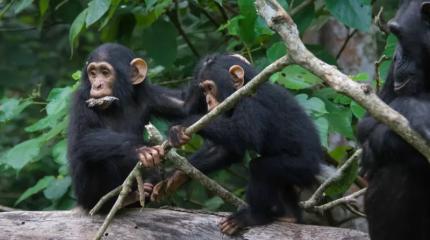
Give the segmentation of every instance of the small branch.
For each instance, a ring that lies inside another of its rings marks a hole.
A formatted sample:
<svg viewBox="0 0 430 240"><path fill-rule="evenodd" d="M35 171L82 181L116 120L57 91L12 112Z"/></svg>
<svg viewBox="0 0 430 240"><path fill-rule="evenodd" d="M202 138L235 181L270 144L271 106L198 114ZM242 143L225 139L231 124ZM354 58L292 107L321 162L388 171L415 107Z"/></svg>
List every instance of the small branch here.
<svg viewBox="0 0 430 240"><path fill-rule="evenodd" d="M354 30L350 33L348 33L347 37L344 42L337 55L336 56L336 60L338 60L346 48L349 42L352 38L358 31L358 30L354 29L356 30Z"/></svg>
<svg viewBox="0 0 430 240"><path fill-rule="evenodd" d="M382 6L379 11L375 17L374 20L375 25L377 25L381 32L382 32L386 35L387 35L391 32L390 31L385 20L383 18L383 12L384 8Z"/></svg>
<svg viewBox="0 0 430 240"><path fill-rule="evenodd" d="M430 163L430 147L427 143L416 131L411 128L407 119L396 111L391 108L376 95L368 84L363 84L352 81L349 77L341 72L334 66L328 64L315 57L304 45L300 38L296 24L288 14L276 0L256 0L256 6L259 14L266 20L267 24L279 34L284 41L287 47L289 56L292 63L298 64L307 69L323 80L335 90L349 96L362 106L377 120L391 128L391 129L419 151Z"/></svg>
<svg viewBox="0 0 430 240"><path fill-rule="evenodd" d="M137 184L139 196L139 202L141 207L144 208L145 206L145 194L144 183L142 177L142 175L140 171L136 171L135 177Z"/></svg>
<svg viewBox="0 0 430 240"><path fill-rule="evenodd" d="M305 209L308 209L313 210L318 203L322 200L325 190L333 183L341 179L346 169L356 161L358 160L362 153L362 149L359 149L338 169L334 175L323 182L314 193L308 200L300 203L301 207Z"/></svg>
<svg viewBox="0 0 430 240"><path fill-rule="evenodd" d="M0 206L0 212L10 212L15 211L19 211L21 210L17 209L1 205Z"/></svg>
<svg viewBox="0 0 430 240"><path fill-rule="evenodd" d="M380 65L384 62L388 60L390 60L390 58L385 55L382 55L375 63L375 76L376 86L376 90L379 91L381 87L381 78L379 68L380 70Z"/></svg>
<svg viewBox="0 0 430 240"><path fill-rule="evenodd" d="M294 16L308 6L308 5L312 4L315 0L306 0L304 1L299 5L289 11L291 16Z"/></svg>
<svg viewBox="0 0 430 240"><path fill-rule="evenodd" d="M100 240L103 235L118 210L120 210L123 206L123 204L127 196L131 191L134 178L135 179L137 170L138 171L140 171L140 169L135 167L132 171L127 177L121 187L121 190L117 199L115 203L109 212L104 221L102 225L97 232L94 238L92 239L96 240ZM105 195L103 198L106 197Z"/></svg>
<svg viewBox="0 0 430 240"><path fill-rule="evenodd" d="M220 197L226 202L230 203L237 207L240 207L246 205L244 201L234 195L213 180L209 178L200 171L192 166L187 159L183 157L176 153L177 152L173 149L166 154L165 159L166 159L173 163L175 168L181 170L190 177L198 181L199 182L210 191L214 193ZM145 126L149 134L154 140L158 144L163 142L162 136L158 130L151 124Z"/></svg>
<svg viewBox="0 0 430 240"><path fill-rule="evenodd" d="M92 215L96 214L103 205L110 199L120 194L122 187L122 185L120 185L102 197L97 203L90 211L89 214Z"/></svg>
<svg viewBox="0 0 430 240"><path fill-rule="evenodd" d="M200 55L192 43L183 29L180 20L179 15L178 0L175 0L175 6L174 13L172 12L170 12L167 14L170 20L176 28L182 37L193 53L196 57L200 57Z"/></svg>
<svg viewBox="0 0 430 240"><path fill-rule="evenodd" d="M338 205L345 204L356 204L357 200L358 197L366 193L367 188L363 188L365 189L360 189L360 190L344 197L340 198L328 203L318 206L313 207L313 209L319 212L323 212L328 210Z"/></svg>

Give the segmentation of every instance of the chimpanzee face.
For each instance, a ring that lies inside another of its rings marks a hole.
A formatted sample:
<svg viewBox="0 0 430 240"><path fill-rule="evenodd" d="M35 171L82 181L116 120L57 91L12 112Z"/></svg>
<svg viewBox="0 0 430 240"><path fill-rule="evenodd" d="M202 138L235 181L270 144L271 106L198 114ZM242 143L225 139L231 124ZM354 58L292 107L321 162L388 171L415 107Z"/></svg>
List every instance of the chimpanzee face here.
<svg viewBox="0 0 430 240"><path fill-rule="evenodd" d="M104 62L93 62L87 65L87 72L90 84L91 84L90 97L95 98L100 98L113 95L113 84L116 78L115 71L112 66L108 63L103 61Z"/></svg>
<svg viewBox="0 0 430 240"><path fill-rule="evenodd" d="M407 86L415 88L424 83L423 79L428 78L430 54L430 0L411 0L409 1L402 1L398 12L394 19L389 22L390 31L398 38L399 43L396 50L393 66L394 80L394 91L402 91L408 88Z"/></svg>
<svg viewBox="0 0 430 240"><path fill-rule="evenodd" d="M220 77L215 80L206 79L200 82L199 86L201 89L205 97L208 111L212 110L223 100L220 96L219 91L228 91L225 89L218 89L226 85L223 84L219 86L215 83L217 82L220 83L227 78ZM236 90L240 88L244 85L244 71L242 67L238 65L234 65L229 68L229 75L226 80L231 82Z"/></svg>

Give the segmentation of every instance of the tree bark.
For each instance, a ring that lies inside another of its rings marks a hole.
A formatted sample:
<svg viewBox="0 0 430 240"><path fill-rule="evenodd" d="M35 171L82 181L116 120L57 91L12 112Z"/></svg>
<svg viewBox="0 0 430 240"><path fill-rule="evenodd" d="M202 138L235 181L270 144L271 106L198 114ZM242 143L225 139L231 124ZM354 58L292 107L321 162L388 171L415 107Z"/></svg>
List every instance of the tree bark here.
<svg viewBox="0 0 430 240"><path fill-rule="evenodd" d="M207 240L218 239L226 239L273 240L277 239L290 240L321 240L334 239L339 240L344 239L365 240L369 239L366 233L347 229L276 222L269 225L252 228L233 238L220 233L217 225L224 213L207 213L178 209L171 210L165 209L152 209L146 208L142 210L130 209L123 211L117 216L104 234L103 239L139 239L152 240L161 239L165 240L172 239L203 239ZM91 217L82 211L20 211L0 213L0 239L31 239L35 240L44 239L83 240L92 238L103 221L104 217L99 215Z"/></svg>

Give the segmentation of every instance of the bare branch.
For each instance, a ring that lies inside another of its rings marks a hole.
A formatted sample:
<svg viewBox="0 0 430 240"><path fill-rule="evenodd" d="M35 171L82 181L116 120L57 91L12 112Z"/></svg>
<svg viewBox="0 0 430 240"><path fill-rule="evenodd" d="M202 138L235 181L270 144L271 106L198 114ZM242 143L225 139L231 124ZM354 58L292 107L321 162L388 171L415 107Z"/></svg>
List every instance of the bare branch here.
<svg viewBox="0 0 430 240"><path fill-rule="evenodd" d="M333 183L339 180L343 177L344 174L346 169L361 157L362 151L363 150L359 149L338 169L334 175L323 182L314 193L308 200L300 203L300 204L302 208L307 209L313 210L318 203L322 200L325 190Z"/></svg>
<svg viewBox="0 0 430 240"><path fill-rule="evenodd" d="M415 148L430 161L430 147L427 143L416 131L411 128L407 119L391 108L376 95L368 84L363 84L352 81L349 77L342 73L334 66L328 64L315 57L304 45L299 36L299 33L296 25L288 14L276 0L256 0L257 10L271 28L278 32L286 44L288 51L288 55L293 63L298 64L307 69L322 79L335 90L345 94L353 99L368 110L368 111L374 118L390 127L395 132Z"/></svg>
<svg viewBox="0 0 430 240"><path fill-rule="evenodd" d="M340 198L328 203L318 206L313 207L313 209L319 212L323 212L328 210L338 205L345 204L354 204L357 202L357 198L362 195L366 193L367 188L363 188L365 189L360 189L360 190L344 197Z"/></svg>

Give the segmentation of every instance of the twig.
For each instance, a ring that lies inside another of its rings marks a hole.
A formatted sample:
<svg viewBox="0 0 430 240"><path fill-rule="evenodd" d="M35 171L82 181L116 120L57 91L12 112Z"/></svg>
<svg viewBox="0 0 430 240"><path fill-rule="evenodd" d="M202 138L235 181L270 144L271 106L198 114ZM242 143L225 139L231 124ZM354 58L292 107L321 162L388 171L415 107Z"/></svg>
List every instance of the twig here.
<svg viewBox="0 0 430 240"><path fill-rule="evenodd" d="M92 215L96 214L98 211L103 205L106 202L111 198L115 197L116 196L121 192L122 186L123 185L120 185L102 197L97 203L90 211L89 214Z"/></svg>
<svg viewBox="0 0 430 240"><path fill-rule="evenodd" d="M178 2L179 1L175 0L175 6L174 13L172 12L170 12L167 14L170 20L176 28L184 40L196 57L200 57L200 55L192 43L183 29L180 21L179 14Z"/></svg>
<svg viewBox="0 0 430 240"><path fill-rule="evenodd" d="M358 210L356 206L353 206L349 204L345 204L345 207L350 211L360 217L366 217L366 214Z"/></svg>
<svg viewBox="0 0 430 240"><path fill-rule="evenodd" d="M334 175L323 182L308 200L300 203L301 207L305 209L310 209L310 210L314 209L316 205L320 202L323 197L325 190L333 183L341 179L342 178L345 171L348 167L356 161L358 160L362 153L362 149L359 149L338 169Z"/></svg>
<svg viewBox="0 0 430 240"><path fill-rule="evenodd" d="M386 35L388 35L390 32L389 28L388 28L386 23L384 19L383 18L383 12L384 8L382 7L381 7L374 19L375 26L376 24L382 33L383 32Z"/></svg>
<svg viewBox="0 0 430 240"><path fill-rule="evenodd" d="M306 0L304 1L299 5L289 11L291 16L294 16L295 15L301 11L309 5L313 3L316 0Z"/></svg>
<svg viewBox="0 0 430 240"><path fill-rule="evenodd" d="M121 187L121 190L117 199L115 203L109 212L104 221L102 225L98 230L94 238L92 239L96 240L100 240L103 235L118 210L122 208L125 199L127 195L131 192L131 188L134 180L136 176L136 172L141 170L140 169L135 167L132 171L127 177ZM106 197L105 195L103 198Z"/></svg>
<svg viewBox="0 0 430 240"><path fill-rule="evenodd" d="M358 31L359 30L355 29L350 33L349 32L344 42L337 55L336 56L336 60L338 60L346 48L349 42L352 38Z"/></svg>
<svg viewBox="0 0 430 240"><path fill-rule="evenodd" d="M181 170L190 177L198 181L199 182L210 191L214 193L220 197L226 202L232 203L234 206L238 207L246 205L244 201L232 194L213 180L209 178L200 171L192 166L187 159L177 154L175 150L172 149L166 153L165 159L166 159L173 163L175 168ZM161 133L151 124L145 126L150 136L152 136L157 144L163 143L164 145L166 141L163 142Z"/></svg>
<svg viewBox="0 0 430 240"><path fill-rule="evenodd" d="M388 60L390 60L390 58L385 55L382 55L375 63L375 77L376 85L376 89L378 92L381 86L381 78L379 68L380 70L380 65L384 62Z"/></svg>
<svg viewBox="0 0 430 240"><path fill-rule="evenodd" d="M0 212L10 212L15 211L19 211L21 210L17 209L1 205L0 206Z"/></svg>
<svg viewBox="0 0 430 240"><path fill-rule="evenodd" d="M139 202L141 207L144 208L145 206L145 194L144 183L142 179L142 175L140 171L136 171L135 177L137 184L139 196Z"/></svg>
<svg viewBox="0 0 430 240"><path fill-rule="evenodd" d="M296 24L288 14L276 0L256 0L257 9L260 15L266 20L267 24L279 34L286 44L288 51L288 55L293 63L298 64L307 69L330 85L335 90L345 94L353 99L362 106L376 119L389 127L406 141L418 150L430 163L430 147L427 143L416 131L411 128L407 119L396 111L391 108L378 97L372 90L370 84L364 84L352 81L348 76L342 73L334 66L328 64L315 57L304 45L300 38Z"/></svg>
<svg viewBox="0 0 430 240"><path fill-rule="evenodd" d="M328 203L322 205L313 207L313 209L319 212L323 212L328 210L338 205L343 204L349 204L354 203L354 205L357 201L357 198L362 195L366 193L367 188L363 188L365 189L360 189L360 190L344 197L337 199Z"/></svg>

